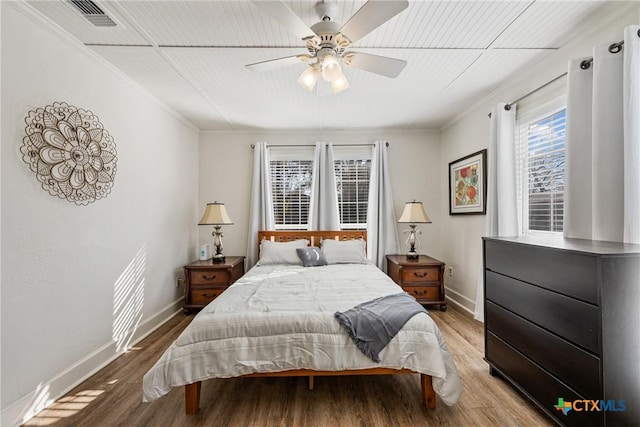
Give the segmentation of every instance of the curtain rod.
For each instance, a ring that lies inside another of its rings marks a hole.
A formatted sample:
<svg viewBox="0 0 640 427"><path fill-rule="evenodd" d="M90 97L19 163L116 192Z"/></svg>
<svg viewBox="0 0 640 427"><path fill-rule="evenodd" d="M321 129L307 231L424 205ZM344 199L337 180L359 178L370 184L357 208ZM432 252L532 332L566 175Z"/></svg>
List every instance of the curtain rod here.
<svg viewBox="0 0 640 427"><path fill-rule="evenodd" d="M619 53L622 49L623 44L624 46L624 40L617 43L614 43L609 46L608 49L610 53ZM580 68L584 70L585 70L589 69L593 61L593 57L591 57L584 60L580 63ZM638 36L640 37L640 29L638 32Z"/></svg>
<svg viewBox="0 0 640 427"><path fill-rule="evenodd" d="M567 75L567 72L564 72L564 73L558 76L544 84L529 92L515 100L510 102L505 105L505 110L509 111L513 105L537 92L542 89L550 85L556 81Z"/></svg>
<svg viewBox="0 0 640 427"><path fill-rule="evenodd" d="M553 79L515 100L510 102L505 105L505 110L509 111L513 105L537 92L547 86L553 83L563 77L567 75L567 71ZM619 53L622 49L623 44L624 46L624 41L619 41L621 42L611 44L608 48L610 53ZM580 68L584 70L589 69L593 61L593 57L589 58L584 60L580 64ZM491 112L488 115L489 119L491 116ZM640 38L640 29L638 34Z"/></svg>
<svg viewBox="0 0 640 427"><path fill-rule="evenodd" d="M315 144L267 144L269 148L270 147L315 147ZM343 147L358 146L374 146L374 144L332 144L335 146ZM249 148L255 148L255 144L251 144ZM389 142L385 142L386 147L389 147Z"/></svg>
<svg viewBox="0 0 640 427"><path fill-rule="evenodd" d="M536 88L517 99L506 104L505 103L504 110L509 111L513 105L522 100L528 97L558 80L563 77L567 75L567 71L540 86ZM488 113L488 117L491 118L492 112Z"/></svg>

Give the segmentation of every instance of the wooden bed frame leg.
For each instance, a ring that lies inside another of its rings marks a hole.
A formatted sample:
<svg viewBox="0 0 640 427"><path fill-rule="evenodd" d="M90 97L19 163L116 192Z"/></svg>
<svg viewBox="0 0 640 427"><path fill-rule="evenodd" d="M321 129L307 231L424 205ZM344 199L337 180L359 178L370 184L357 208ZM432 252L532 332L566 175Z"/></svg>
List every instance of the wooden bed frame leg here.
<svg viewBox="0 0 640 427"><path fill-rule="evenodd" d="M185 385L185 409L186 415L194 415L198 412L199 408L199 404L201 387L201 381Z"/></svg>
<svg viewBox="0 0 640 427"><path fill-rule="evenodd" d="M436 397L435 392L432 385L432 377L429 375L421 374L421 386L424 404L429 409L436 409Z"/></svg>
<svg viewBox="0 0 640 427"><path fill-rule="evenodd" d="M314 376L312 375L311 374L308 378L308 389L311 391L315 390L314 389Z"/></svg>

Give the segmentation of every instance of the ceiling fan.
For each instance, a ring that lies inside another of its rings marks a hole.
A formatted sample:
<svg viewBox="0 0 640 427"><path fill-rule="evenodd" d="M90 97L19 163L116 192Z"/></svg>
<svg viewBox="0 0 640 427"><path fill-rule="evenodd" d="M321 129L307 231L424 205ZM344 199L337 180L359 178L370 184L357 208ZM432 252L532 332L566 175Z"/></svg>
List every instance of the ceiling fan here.
<svg viewBox="0 0 640 427"><path fill-rule="evenodd" d="M292 64L307 63L309 67L298 77L298 83L309 91L313 91L320 76L331 84L333 94L349 88L349 83L341 68L340 63L391 78L397 77L406 65L406 61L392 58L350 51L347 50L351 45L396 15L408 6L408 0L368 0L343 26L332 20L337 11L337 4L322 1L314 5L320 21L309 28L283 1L267 1L257 0L251 2L303 40L309 53L270 60L246 65L251 71L268 71Z"/></svg>

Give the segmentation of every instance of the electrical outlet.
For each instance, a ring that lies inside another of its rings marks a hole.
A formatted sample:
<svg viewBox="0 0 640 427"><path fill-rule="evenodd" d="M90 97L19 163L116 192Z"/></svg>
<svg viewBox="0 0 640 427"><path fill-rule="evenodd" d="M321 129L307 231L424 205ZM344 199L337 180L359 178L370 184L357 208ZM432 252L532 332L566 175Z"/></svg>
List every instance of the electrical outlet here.
<svg viewBox="0 0 640 427"><path fill-rule="evenodd" d="M178 288L185 284L185 279L186 281L182 268L178 269L176 269L175 274L175 287Z"/></svg>
<svg viewBox="0 0 640 427"><path fill-rule="evenodd" d="M446 268L448 276L452 277L453 275L453 266L447 266Z"/></svg>

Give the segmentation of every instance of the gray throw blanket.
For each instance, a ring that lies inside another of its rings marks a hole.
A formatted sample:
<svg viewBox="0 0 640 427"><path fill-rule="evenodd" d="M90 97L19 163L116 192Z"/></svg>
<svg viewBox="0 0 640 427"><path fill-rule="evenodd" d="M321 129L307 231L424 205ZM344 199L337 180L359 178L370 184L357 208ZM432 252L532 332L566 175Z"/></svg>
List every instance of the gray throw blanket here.
<svg viewBox="0 0 640 427"><path fill-rule="evenodd" d="M379 353L398 332L410 318L419 313L427 313L426 309L419 304L413 297L406 293L399 293L381 297L360 304L343 312L336 312L334 315L337 320L346 330L360 351L376 362L380 362Z"/></svg>

